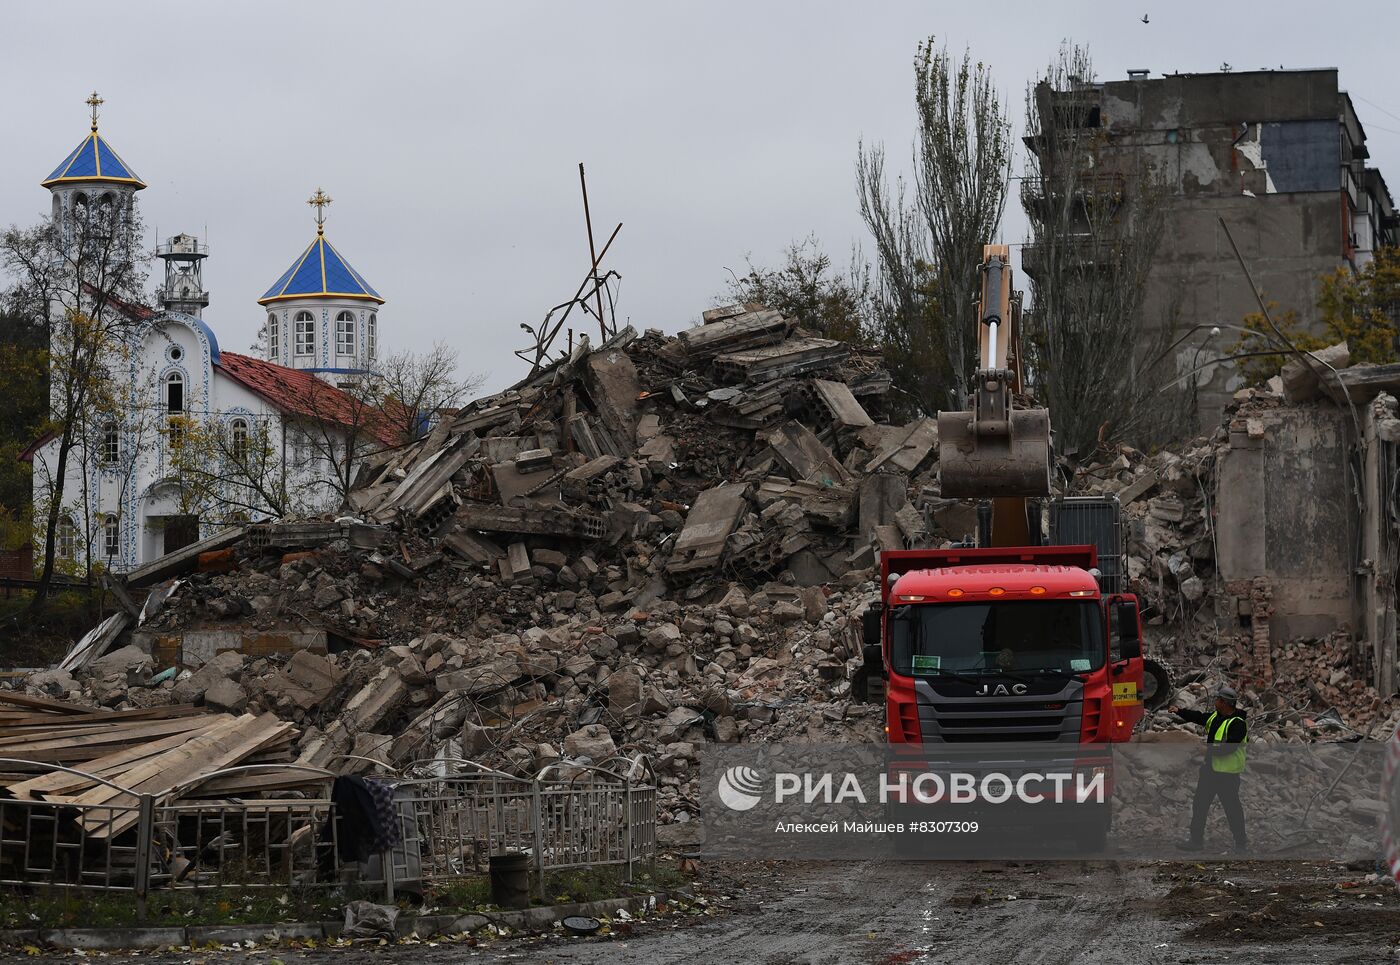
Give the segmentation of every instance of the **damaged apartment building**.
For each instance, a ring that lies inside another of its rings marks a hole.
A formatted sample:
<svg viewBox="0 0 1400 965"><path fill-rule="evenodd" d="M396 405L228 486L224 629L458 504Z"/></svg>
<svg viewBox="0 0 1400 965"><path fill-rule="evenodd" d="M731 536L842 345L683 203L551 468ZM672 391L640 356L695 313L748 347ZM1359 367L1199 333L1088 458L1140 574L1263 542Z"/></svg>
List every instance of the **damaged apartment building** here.
<svg viewBox="0 0 1400 965"><path fill-rule="evenodd" d="M1041 87L1042 109L1102 131L1102 162L1112 168L1115 154L1146 161L1166 181L1169 197L1163 234L1150 271L1140 344L1156 347L1161 326L1168 326L1177 375L1196 370L1195 413L1201 430L1210 432L1242 380L1233 363L1210 361L1228 355L1244 317L1259 307L1219 221L1223 218L1264 297L1316 329L1319 277L1340 267L1361 268L1378 248L1400 241L1400 221L1382 173L1370 165L1365 131L1349 94L1339 89L1336 69L1278 70L1148 76L1147 70L1130 70L1128 80L1075 84L1065 91ZM1035 251L1023 255L1024 271L1036 278Z"/></svg>

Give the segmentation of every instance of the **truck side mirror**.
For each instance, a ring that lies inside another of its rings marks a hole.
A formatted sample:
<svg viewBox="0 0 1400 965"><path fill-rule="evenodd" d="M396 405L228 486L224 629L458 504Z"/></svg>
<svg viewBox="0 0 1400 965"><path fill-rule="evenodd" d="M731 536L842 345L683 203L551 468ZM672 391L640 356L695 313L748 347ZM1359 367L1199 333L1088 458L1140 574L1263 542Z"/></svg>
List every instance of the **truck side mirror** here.
<svg viewBox="0 0 1400 965"><path fill-rule="evenodd" d="M1119 650L1123 659L1134 659L1142 656L1142 648L1139 633L1139 616L1137 602L1121 601L1115 604L1114 620L1119 644Z"/></svg>
<svg viewBox="0 0 1400 965"><path fill-rule="evenodd" d="M882 642L882 619L884 608L883 604L877 602L868 606L862 617L862 633L864 646L880 646Z"/></svg>

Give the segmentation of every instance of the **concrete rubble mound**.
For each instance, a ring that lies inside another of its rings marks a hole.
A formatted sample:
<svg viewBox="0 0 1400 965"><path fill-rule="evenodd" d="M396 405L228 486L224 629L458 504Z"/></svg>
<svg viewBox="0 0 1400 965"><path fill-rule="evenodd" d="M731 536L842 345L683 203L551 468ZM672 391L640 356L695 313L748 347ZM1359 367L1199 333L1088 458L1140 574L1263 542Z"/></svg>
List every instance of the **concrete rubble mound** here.
<svg viewBox="0 0 1400 965"><path fill-rule="evenodd" d="M703 741L879 740L881 708L852 701L850 678L860 659L860 617L876 593L872 568L878 549L938 544L966 536L975 514L951 511L937 496L934 420L892 426L883 421L890 380L875 352L812 336L791 319L756 304L708 310L701 324L674 337L625 329L594 349L585 345L509 389L445 416L416 443L380 454L361 471L346 518L247 525L126 575L119 589L148 603L86 642L64 668L29 680L31 691L121 709L189 702L228 714L272 714L299 727L294 760L347 773L435 757L463 757L524 775L559 761L620 767L641 751L659 772L663 821L684 821L696 810L695 747ZM148 660L130 672L104 673L102 650L125 642Z"/></svg>
<svg viewBox="0 0 1400 965"><path fill-rule="evenodd" d="M271 717L298 728L286 759L347 774L435 759L466 759L525 776L553 764L626 770L643 753L658 774L660 821L685 823L698 813L697 747L707 742L881 742L884 707L858 699L862 616L877 596L877 551L952 544L973 535L976 504L938 496L936 420L885 423L890 380L877 353L817 337L762 305L717 308L677 337L623 330L594 349L585 344L511 388L445 416L411 445L381 453L364 466L344 518L255 524L220 533L113 582L124 609L85 637L59 668L28 679L29 694L127 711L190 704L232 719ZM1210 492L1227 428L1213 437L1149 456L1125 447L1058 474L1070 492L1116 494L1126 511L1128 586L1149 604L1149 650L1175 663L1190 700L1222 680L1251 682L1248 696L1273 714L1261 727L1287 739L1330 739L1314 718L1326 708L1351 728L1386 712L1348 670L1343 643L1285 649L1271 677L1261 676L1251 628L1222 641L1217 626L1237 626L1238 593L1267 610L1267 590L1226 588L1217 573ZM1312 693L1288 692L1279 669L1293 657L1329 668ZM238 789L287 791L307 776L289 771L274 779L244 778ZM1173 726L1159 713L1149 728Z"/></svg>

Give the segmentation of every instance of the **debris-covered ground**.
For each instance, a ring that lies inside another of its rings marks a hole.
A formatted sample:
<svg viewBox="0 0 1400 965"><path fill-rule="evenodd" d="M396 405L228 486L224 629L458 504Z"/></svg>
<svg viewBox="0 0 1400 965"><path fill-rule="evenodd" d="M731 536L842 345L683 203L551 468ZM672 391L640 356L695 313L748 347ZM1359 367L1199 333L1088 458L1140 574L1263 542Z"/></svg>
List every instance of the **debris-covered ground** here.
<svg viewBox="0 0 1400 965"><path fill-rule="evenodd" d="M295 743L257 756L361 773L433 758L462 758L525 776L554 763L632 769L642 754L657 773L662 846L686 848L699 839L698 751L708 742L880 742L883 705L861 701L861 617L877 596L877 551L961 542L976 531L976 505L939 497L935 423L885 424L889 381L874 356L804 334L792 321L754 305L709 312L705 324L676 337L626 331L442 420L423 440L366 465L350 517L255 526L129 575L133 606L59 668L30 677L28 696L137 712L192 703L216 712L267 714L296 725ZM588 941L551 935L486 942L277 949L281 961L456 961L465 958L587 962L729 960L893 963L981 959L991 934L1006 961L1363 961L1393 955L1400 938L1400 895L1376 867L1276 862L1193 862L705 865L691 909ZM1400 713L1368 687L1364 655L1351 635L1271 643L1268 584L1226 585L1216 570L1215 473L1231 427L1151 455L1122 446L1056 469L1064 493L1115 495L1123 506L1126 585L1146 603L1149 654L1173 667L1175 703L1204 708L1222 681L1242 690L1253 742L1329 742L1389 736ZM1246 390L1227 418L1244 423L1258 409L1288 404L1273 391ZM1186 739L1184 726L1160 710L1145 719L1146 740ZM238 960L245 953L223 950L208 960Z"/></svg>
<svg viewBox="0 0 1400 965"><path fill-rule="evenodd" d="M685 823L697 814L696 748L707 741L879 741L882 707L859 701L860 617L876 596L876 551L961 541L976 530L975 504L939 498L935 421L884 424L889 381L876 355L805 334L794 321L757 306L732 306L676 337L628 330L449 416L412 446L383 453L363 468L351 518L253 527L195 558L175 577L167 561L130 575L131 591L150 591L144 613L118 626L106 655L28 679L29 692L120 709L192 702L226 712L271 712L301 728L289 760L353 771L435 757L465 758L524 775L561 760L600 764L645 753L661 779L661 823ZM1151 456L1123 446L1058 472L1066 492L1116 495L1124 507L1127 584L1149 605L1149 653L1175 667L1179 703L1196 706L1222 680L1242 688L1255 740L1333 740L1394 729L1395 711L1364 684L1349 636L1268 647L1268 587L1224 586L1214 569L1213 473L1228 429ZM1242 392L1230 418L1284 402L1264 390ZM1179 726L1160 712L1146 726L1157 731ZM1254 608L1250 622L1237 618L1240 598Z"/></svg>
<svg viewBox="0 0 1400 965"><path fill-rule="evenodd" d="M990 960L1013 963L1080 962L1113 965L1126 961L1167 964L1280 962L1345 963L1393 961L1400 950L1400 896L1387 880L1366 871L1325 863L1243 863L1206 860L1192 863L1021 862L799 864L780 862L706 866L694 890L704 903L613 929L603 938L570 938L559 930L539 936L334 946L112 953L111 958L158 963L222 962L423 963L520 961L610 965L738 961L832 965L901 965Z"/></svg>

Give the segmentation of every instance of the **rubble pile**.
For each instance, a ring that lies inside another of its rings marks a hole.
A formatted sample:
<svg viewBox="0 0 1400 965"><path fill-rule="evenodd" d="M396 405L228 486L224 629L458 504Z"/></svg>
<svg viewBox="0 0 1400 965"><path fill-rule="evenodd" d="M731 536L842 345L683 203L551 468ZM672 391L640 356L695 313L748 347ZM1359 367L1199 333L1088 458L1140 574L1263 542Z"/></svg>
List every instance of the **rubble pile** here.
<svg viewBox="0 0 1400 965"><path fill-rule="evenodd" d="M1214 624L1210 604L1215 593L1215 550L1209 501L1218 454L1214 442L1197 440L1185 446L1148 455L1128 446L1117 446L1110 459L1098 460L1075 471L1072 486L1076 493L1116 496L1123 508L1128 586L1154 612L1148 621L1151 626L1197 622Z"/></svg>
<svg viewBox="0 0 1400 965"><path fill-rule="evenodd" d="M301 728L295 760L345 770L438 757L461 757L524 774L558 761L600 764L643 751L661 774L663 820L685 820L697 797L690 776L699 741L879 740L880 707L851 702L851 675L860 661L860 616L875 597L875 552L961 539L976 525L973 510L937 496L935 420L892 426L878 422L890 383L877 354L812 336L778 313L748 304L705 312L704 323L675 337L623 330L594 350L585 345L512 388L446 416L419 441L366 462L350 500L354 518L255 525L204 554L192 551L128 575L127 586L158 601L132 617L131 641L189 671L159 682L133 674L100 676L89 667L39 682L44 690L117 708L192 702L228 713L273 713Z"/></svg>
<svg viewBox="0 0 1400 965"><path fill-rule="evenodd" d="M445 416L415 443L378 454L363 464L345 518L250 525L217 535L126 575L126 590L147 592L143 608L119 591L124 609L84 639L60 669L28 680L29 692L123 710L194 704L225 715L272 715L299 728L289 760L345 773L435 759L466 759L524 776L550 765L626 767L643 753L658 774L662 822L686 822L697 810L696 747L705 742L879 742L884 706L856 701L863 615L877 598L876 553L962 541L976 530L976 504L939 497L935 419L895 426L881 422L890 382L875 353L809 335L791 320L755 304L706 311L702 324L673 337L626 328L593 349L584 340L566 357L506 390ZM1248 695L1285 740L1320 736L1297 707L1332 707L1355 727L1367 695L1338 655L1315 647L1269 651L1267 588L1225 588L1216 573L1210 496L1224 428L1214 438L1150 455L1122 446L1090 465L1063 468L1070 492L1116 495L1125 511L1128 587L1150 606L1148 652L1176 665L1188 701L1225 679L1259 681ZM1259 610L1252 630L1221 639L1222 607L1243 593ZM1302 660L1330 664L1307 701L1268 682L1300 680ZM100 652L126 638L153 662L114 670ZM293 772L278 787L308 779ZM1150 727L1172 727L1160 713Z"/></svg>

